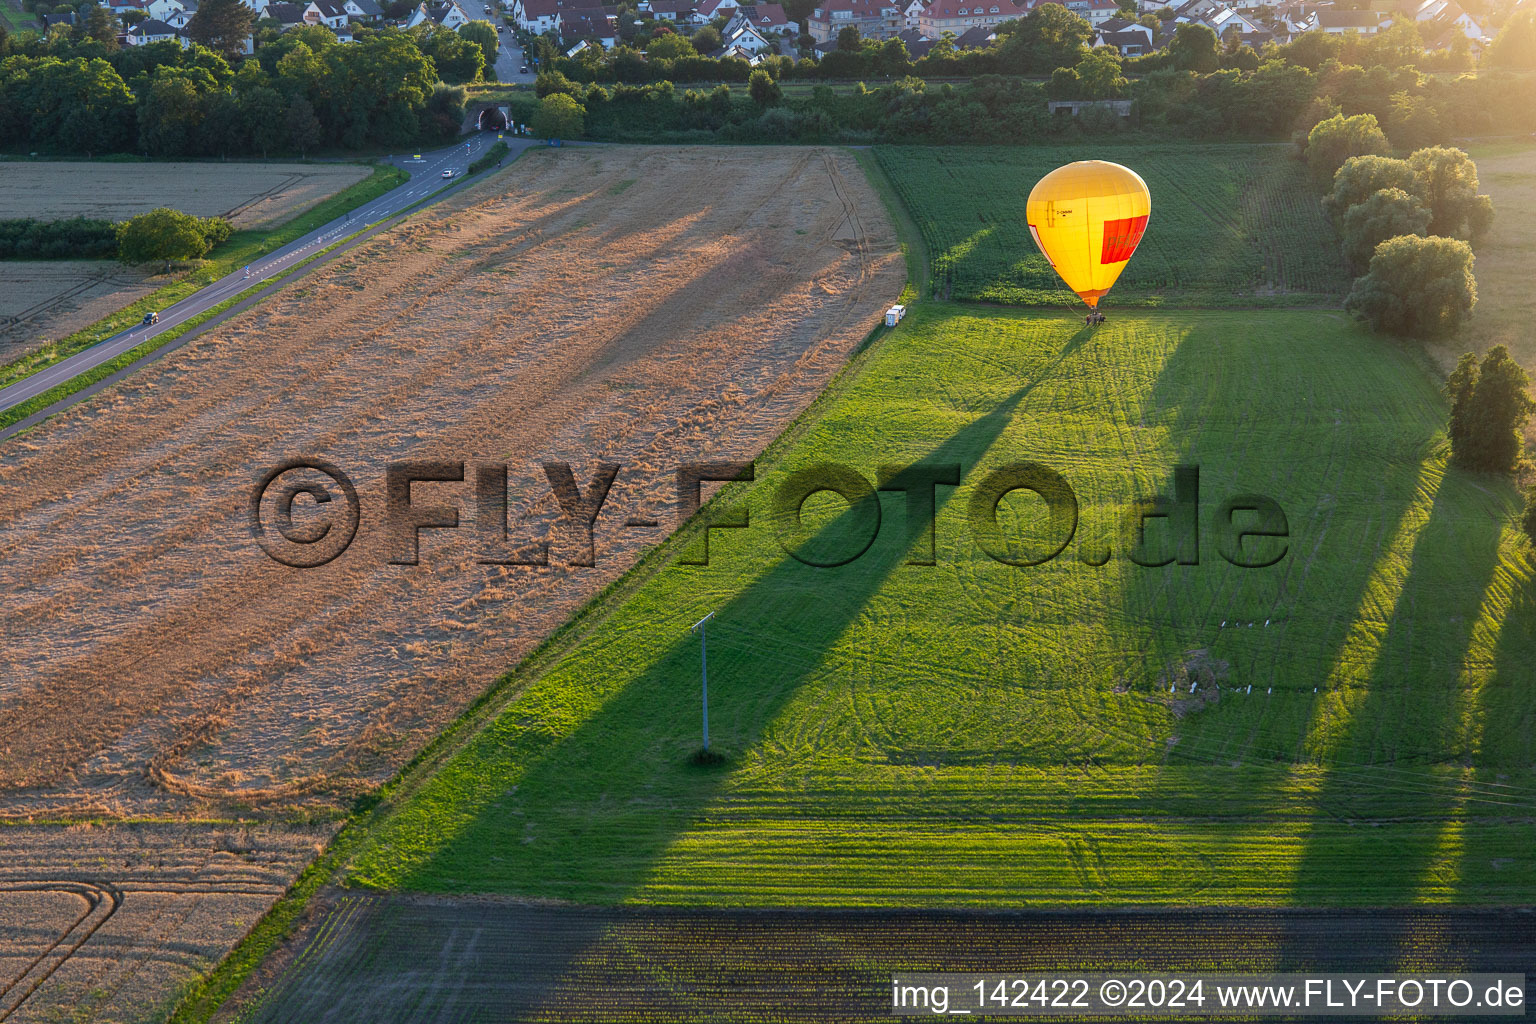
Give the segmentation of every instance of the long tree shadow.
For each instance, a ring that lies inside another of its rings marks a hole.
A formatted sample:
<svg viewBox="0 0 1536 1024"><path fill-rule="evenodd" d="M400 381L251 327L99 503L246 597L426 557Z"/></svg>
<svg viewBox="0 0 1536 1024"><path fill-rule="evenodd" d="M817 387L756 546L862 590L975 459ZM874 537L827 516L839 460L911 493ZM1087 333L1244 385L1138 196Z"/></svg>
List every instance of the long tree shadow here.
<svg viewBox="0 0 1536 1024"><path fill-rule="evenodd" d="M1136 682L1121 703L1139 698L1171 709L1165 748L1148 754L1167 767L1139 796L1150 813L1243 823L1287 814L1295 764L1305 760L1314 693L1345 659L1395 545L1414 520L1436 430L1432 419L1382 415L1369 389L1356 398L1314 390L1313 371L1329 378L1331 351L1320 352L1320 367L1233 332L1233 317L1196 320L1167 359L1141 410L1144 424L1167 427L1169 471L1150 490L1173 496L1172 464L1199 466L1201 542L1198 565L1126 566L1117 612L1134 640L1119 673ZM1290 529L1285 558L1270 567L1244 568L1226 563L1214 542L1218 508L1229 495L1264 493L1286 510ZM1165 522L1148 533L1158 551L1171 551ZM1397 430L1405 420L1417 427L1413 435L1387 437L1377 419ZM1221 872L1223 843L1217 839L1208 871ZM1195 768L1217 773L1197 787L1188 783ZM1125 711L1111 704L1103 727ZM1226 878L1199 878L1198 884L1226 884ZM1404 407L1417 398L1410 388L1400 398ZM1252 889L1250 880L1233 880L1239 888Z"/></svg>
<svg viewBox="0 0 1536 1024"><path fill-rule="evenodd" d="M646 883L672 841L700 821L727 783L732 766L697 766L687 756L698 746L700 639L686 632L569 733L509 736L510 743L526 746L525 767L514 791L490 803L438 846L429 861L400 881L404 888L455 888L452 879L473 876L483 884L489 873L495 888L601 902L619 901ZM801 686L824 669L825 658L894 571L908 560L913 542L922 540L956 489L938 485L929 517L913 519L901 494L890 494L878 540L859 559L837 568L819 568L785 556L715 611L708 628L723 636L750 635L753 645L746 671L732 671L727 657L711 673L712 741L738 763ZM1015 409L1035 385L1023 386L922 457L923 465L973 467L1005 430ZM796 550L847 547L872 521L880 495L873 492L824 525ZM636 728L637 722L657 723L655 733ZM516 716L522 702L502 714Z"/></svg>
<svg viewBox="0 0 1536 1024"><path fill-rule="evenodd" d="M1290 880L1290 900L1303 906L1357 902L1401 908L1434 899L1443 882L1433 876L1442 855L1441 839L1459 829L1465 817L1468 785L1459 772L1477 758L1462 718L1466 708L1462 668L1473 654L1476 626L1500 557L1498 523L1468 513L1466 483L1453 472L1440 484L1429 518L1415 541L1412 559L1368 678L1357 684L1364 690L1343 704L1344 721L1331 724L1328 765L1314 801L1313 823ZM1278 951L1282 967L1392 970L1404 955L1435 956L1424 944L1419 917L1408 913L1389 927L1368 928L1349 964L1317 963L1314 937L1288 931Z"/></svg>
<svg viewBox="0 0 1536 1024"><path fill-rule="evenodd" d="M1466 828L1455 883L1458 898L1470 902L1517 904L1528 903L1536 891L1536 826L1532 825L1536 802L1530 767L1536 764L1536 686L1531 685L1536 652L1536 565L1536 561L1513 574L1511 602L1505 611L1493 657L1492 676L1483 686L1476 712L1479 763L1486 768L1479 774L1481 807L1474 807Z"/></svg>

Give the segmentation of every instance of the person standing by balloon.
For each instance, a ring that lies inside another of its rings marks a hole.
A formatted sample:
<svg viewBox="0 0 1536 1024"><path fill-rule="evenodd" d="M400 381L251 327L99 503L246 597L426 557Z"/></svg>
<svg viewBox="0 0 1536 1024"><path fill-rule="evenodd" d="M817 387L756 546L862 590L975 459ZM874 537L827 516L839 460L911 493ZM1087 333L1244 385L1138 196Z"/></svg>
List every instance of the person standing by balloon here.
<svg viewBox="0 0 1536 1024"><path fill-rule="evenodd" d="M1032 238L1058 275L1090 308L1085 322L1093 326L1106 320L1098 307L1100 299L1109 291L1125 267L1145 233L1150 214L1150 192L1144 180L1135 171L1110 161L1079 161L1057 168L1038 181L1027 198L1026 217Z"/></svg>

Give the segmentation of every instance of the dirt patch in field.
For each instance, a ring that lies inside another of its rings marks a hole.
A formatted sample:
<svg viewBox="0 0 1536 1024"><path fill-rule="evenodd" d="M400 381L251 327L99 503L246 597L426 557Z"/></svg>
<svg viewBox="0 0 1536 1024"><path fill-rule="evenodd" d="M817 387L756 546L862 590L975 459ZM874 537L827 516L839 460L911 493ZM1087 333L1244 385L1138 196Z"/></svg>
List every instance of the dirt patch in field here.
<svg viewBox="0 0 1536 1024"><path fill-rule="evenodd" d="M369 176L371 169L357 164L240 163L118 163L17 161L0 164L7 185L0 195L0 219L29 217L47 220L84 216L118 221L165 205L197 216L229 216L238 228L256 228L283 222L322 200Z"/></svg>
<svg viewBox="0 0 1536 1024"><path fill-rule="evenodd" d="M283 952L284 963L242 993L240 1019L262 1024L300 1020L320 1024L403 1020L632 1021L890 1021L892 977L912 972L964 971L997 974L1111 972L1393 972L1473 970L1525 973L1536 946L1529 913L1443 910L1300 911L1233 910L1072 913L696 910L559 907L460 898L338 895ZM232 1005L218 1019L234 1019Z"/></svg>
<svg viewBox="0 0 1536 1024"><path fill-rule="evenodd" d="M103 261L21 261L0 263L0 365L40 345L62 338L132 303L166 282L141 269Z"/></svg>

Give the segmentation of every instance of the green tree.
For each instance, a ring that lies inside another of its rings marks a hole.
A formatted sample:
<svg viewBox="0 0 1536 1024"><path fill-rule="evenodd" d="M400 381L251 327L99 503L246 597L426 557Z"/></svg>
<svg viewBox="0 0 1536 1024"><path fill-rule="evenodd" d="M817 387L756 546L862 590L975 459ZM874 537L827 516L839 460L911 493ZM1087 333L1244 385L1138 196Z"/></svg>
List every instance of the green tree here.
<svg viewBox="0 0 1536 1024"><path fill-rule="evenodd" d="M309 100L304 95L294 95L289 102L284 117L284 131L287 144L290 148L299 151L302 156L307 155L307 151L319 144L322 139L322 127Z"/></svg>
<svg viewBox="0 0 1536 1024"><path fill-rule="evenodd" d="M1416 197L1398 188L1388 188L1377 191L1367 201L1350 206L1344 215L1342 229L1346 259L1358 273L1365 270L1379 244L1389 238L1407 235L1426 236L1430 219L1430 213Z"/></svg>
<svg viewBox="0 0 1536 1024"><path fill-rule="evenodd" d="M534 136L549 139L579 138L583 130L584 108L573 98L562 93L547 96L539 101L539 106L531 121L530 129Z"/></svg>
<svg viewBox="0 0 1536 1024"><path fill-rule="evenodd" d="M1339 51L1344 47L1344 40L1329 32L1315 31L1317 32L1305 32L1279 48L1279 53L1287 64L1293 64L1308 71L1316 71L1331 60L1338 60Z"/></svg>
<svg viewBox="0 0 1536 1024"><path fill-rule="evenodd" d="M286 97L303 96L313 103L325 96L329 82L330 68L325 59L303 41L297 41L290 50L276 60L274 68L274 84Z"/></svg>
<svg viewBox="0 0 1536 1024"><path fill-rule="evenodd" d="M1080 89L1084 98L1094 100L1117 98L1123 95L1129 84L1122 72L1123 61L1118 51L1111 47L1102 47L1092 50L1078 65L1076 70L1080 80Z"/></svg>
<svg viewBox="0 0 1536 1024"><path fill-rule="evenodd" d="M459 27L458 34L481 48L484 56L482 67L482 72L487 79L494 78L494 69L499 51L499 38L494 27L488 20L473 20Z"/></svg>
<svg viewBox="0 0 1536 1024"><path fill-rule="evenodd" d="M751 74L748 81L748 93L753 102L761 107L775 106L781 101L781 91L779 85L763 69L756 69Z"/></svg>
<svg viewBox="0 0 1536 1024"><path fill-rule="evenodd" d="M283 146L288 136L285 116L287 108L282 96L277 90L267 86L260 86L242 93L237 101L246 136L265 159L269 152Z"/></svg>
<svg viewBox="0 0 1536 1024"><path fill-rule="evenodd" d="M1414 152L1407 160L1415 175L1415 191L1431 212L1430 233L1476 242L1484 235L1492 223L1493 212L1492 201L1488 196L1478 194L1479 182L1476 165L1464 151L1449 147L1435 147Z"/></svg>
<svg viewBox="0 0 1536 1024"><path fill-rule="evenodd" d="M1076 67L1058 67L1053 72L1047 87L1047 94L1051 99L1060 100L1071 100L1083 98L1081 78Z"/></svg>
<svg viewBox="0 0 1536 1024"><path fill-rule="evenodd" d="M907 76L911 70L911 59L905 43L901 38L891 37L880 45L876 62L879 72L889 79L897 79Z"/></svg>
<svg viewBox="0 0 1536 1024"><path fill-rule="evenodd" d="M1179 25L1167 47L1167 51L1176 69L1201 73L1215 72L1220 66L1220 58L1218 52L1218 38L1213 30L1203 25L1191 23L1184 23Z"/></svg>
<svg viewBox="0 0 1536 1024"><path fill-rule="evenodd" d="M241 52L246 37L250 35L254 24L254 11L239 0L203 0L185 29L189 37L232 60Z"/></svg>
<svg viewBox="0 0 1536 1024"><path fill-rule="evenodd" d="M1470 245L1458 239L1405 235L1381 241L1370 260L1368 273L1356 280L1346 300L1346 309L1375 328L1394 335L1436 338L1453 334L1470 314L1476 302L1476 286L1472 271L1474 259Z"/></svg>
<svg viewBox="0 0 1536 1024"><path fill-rule="evenodd" d="M1387 156L1369 155L1348 158L1334 174L1332 191L1322 199L1323 205L1334 218L1342 218L1349 208L1363 202L1382 189L1397 189L1413 194L1417 192L1415 172L1407 161Z"/></svg>
<svg viewBox="0 0 1536 1024"><path fill-rule="evenodd" d="M697 56L697 51L688 39L679 34L670 32L653 39L645 51L648 59L678 59Z"/></svg>
<svg viewBox="0 0 1536 1024"><path fill-rule="evenodd" d="M1528 71L1536 70L1536 7L1514 13L1487 50L1486 60L1492 67Z"/></svg>
<svg viewBox="0 0 1536 1024"><path fill-rule="evenodd" d="M117 237L119 259L126 264L138 264L164 260L168 271L171 260L197 259L206 255L216 243L229 237L229 224L221 218L200 218L169 208L160 208L131 218L118 226Z"/></svg>
<svg viewBox="0 0 1536 1024"><path fill-rule="evenodd" d="M1353 156L1390 154L1390 145L1373 114L1360 114L1350 117L1336 115L1316 124L1307 135L1306 158L1314 183L1320 190L1328 187L1339 169L1347 159Z"/></svg>
<svg viewBox="0 0 1536 1024"><path fill-rule="evenodd" d="M707 25L698 30L691 38L691 42L696 52L703 54L711 53L722 48L723 40L720 31L712 26Z"/></svg>
<svg viewBox="0 0 1536 1024"><path fill-rule="evenodd" d="M485 64L485 53L478 44L447 29L435 28L418 36L421 53L429 59L443 81L452 84L458 84L479 81Z"/></svg>
<svg viewBox="0 0 1536 1024"><path fill-rule="evenodd" d="M426 106L424 128L440 140L449 141L457 136L463 123L466 103L466 90L462 87L439 84L428 99Z"/></svg>
<svg viewBox="0 0 1536 1024"><path fill-rule="evenodd" d="M92 2L83 9L83 29L86 36L100 43L109 53L119 49L118 35L119 23L117 17L100 4Z"/></svg>
<svg viewBox="0 0 1536 1024"><path fill-rule="evenodd" d="M1452 445L1453 453L1466 451L1471 434L1470 422L1472 398L1478 375L1477 359L1474 353L1466 352L1460 358L1456 367L1447 380L1443 390L1450 403L1447 431Z"/></svg>
<svg viewBox="0 0 1536 1024"><path fill-rule="evenodd" d="M1075 67L1085 54L1093 31L1085 19L1057 3L1042 3L1036 5L1025 17L1016 20L1016 28L1002 36L996 48L996 58L1000 71L1012 74L1048 74L1058 67ZM930 60L939 50L940 43L936 43L929 53Z"/></svg>
<svg viewBox="0 0 1536 1024"><path fill-rule="evenodd" d="M861 36L858 27L849 25L840 29L837 36L837 47L838 51L853 52L861 50L863 45Z"/></svg>
<svg viewBox="0 0 1536 1024"><path fill-rule="evenodd" d="M151 156L162 158L190 155L203 116L202 95L194 78L178 69L160 68L143 97L138 112L140 146Z"/></svg>
<svg viewBox="0 0 1536 1024"><path fill-rule="evenodd" d="M1391 142L1401 150L1413 150L1440 143L1445 139L1446 133L1440 117L1433 104L1426 96L1412 94L1404 89L1390 95L1385 130Z"/></svg>
<svg viewBox="0 0 1536 1024"><path fill-rule="evenodd" d="M1480 364L1475 367L1472 353L1464 354L1447 383L1446 390L1452 406L1448 431L1451 435L1453 459L1458 465L1479 472L1512 473L1520 466L1524 429L1536 405L1529 394L1530 380L1523 368L1511 358L1504 345L1496 345L1489 350Z"/></svg>

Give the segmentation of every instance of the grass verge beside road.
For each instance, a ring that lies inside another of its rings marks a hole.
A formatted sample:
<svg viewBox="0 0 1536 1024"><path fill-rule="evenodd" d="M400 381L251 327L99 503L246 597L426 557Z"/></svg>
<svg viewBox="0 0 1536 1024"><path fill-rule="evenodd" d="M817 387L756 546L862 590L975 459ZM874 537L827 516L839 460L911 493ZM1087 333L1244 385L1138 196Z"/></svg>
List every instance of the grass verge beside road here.
<svg viewBox="0 0 1536 1024"><path fill-rule="evenodd" d="M366 179L321 202L281 226L269 229L237 231L205 260L179 280L156 290L113 314L66 337L44 345L0 367L0 387L5 387L137 324L147 312L161 310L181 300L210 283L395 188L410 177L400 168L380 165ZM151 340L149 348L170 338L163 334Z"/></svg>

